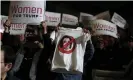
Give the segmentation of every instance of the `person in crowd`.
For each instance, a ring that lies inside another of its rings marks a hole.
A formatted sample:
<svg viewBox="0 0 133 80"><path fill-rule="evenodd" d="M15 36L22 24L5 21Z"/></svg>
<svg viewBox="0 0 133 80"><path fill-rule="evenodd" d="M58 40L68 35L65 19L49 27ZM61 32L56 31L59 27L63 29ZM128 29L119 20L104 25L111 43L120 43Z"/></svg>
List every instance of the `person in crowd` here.
<svg viewBox="0 0 133 80"><path fill-rule="evenodd" d="M14 63L16 56L16 55L11 47L7 46L3 46L2 45L0 54L1 58L1 80L19 80L19 79L12 75L8 74L14 64Z"/></svg>
<svg viewBox="0 0 133 80"><path fill-rule="evenodd" d="M16 53L19 48L21 44L20 43L20 39L16 36L14 35L10 35L10 30L11 24L9 20L6 20L6 21L3 26L4 26L4 32L2 36L2 40L0 41L2 41L2 45L6 45L10 46L14 49L15 53Z"/></svg>
<svg viewBox="0 0 133 80"><path fill-rule="evenodd" d="M92 59L94 54L95 48L94 50L94 46L91 39L88 41L87 42L84 58L84 69L82 79L85 80L89 80L87 79L92 80ZM84 25L81 23L79 23L79 26L82 26L83 29L88 30L85 32L89 31L89 32L92 36L93 32L91 28L87 26L85 28Z"/></svg>
<svg viewBox="0 0 133 80"><path fill-rule="evenodd" d="M83 80L89 80L87 79L92 80L92 60L94 53L95 50L93 44L91 40L90 39L87 43L84 57L84 69L83 76Z"/></svg>
<svg viewBox="0 0 133 80"><path fill-rule="evenodd" d="M48 31L47 25L45 21L42 21L40 26L44 27L43 28L43 34L44 32L43 37L43 43L44 47L43 51L40 55L39 60L37 64L37 71L36 76L37 74L36 80L46 80L44 79L53 80L54 79L54 75L56 75L52 73L51 70L50 64L49 61L50 63L49 59L51 56L54 50L53 45L52 47L52 42L50 37L50 33ZM43 75L45 74L49 75L47 76Z"/></svg>
<svg viewBox="0 0 133 80"><path fill-rule="evenodd" d="M82 74L76 74L62 73L56 73L55 76L55 80L82 80ZM87 47L86 48L84 60L86 60L84 62L84 66L87 65L88 61L91 60L92 57L94 52L94 48L92 43L90 39L87 43ZM62 27L60 27L61 25L60 23L56 28L56 30L52 32L50 37L53 43L54 42L56 41L54 41L57 36L57 34L58 30ZM82 26L81 25L80 23L78 26L80 25L80 27L85 28L82 30L86 33L89 33L87 29ZM53 44L55 45L57 43ZM86 74L85 76L87 76ZM66 25L65 24L65 26L66 26ZM68 27L68 26L67 25L67 27ZM73 27L73 26L72 25L72 27Z"/></svg>
<svg viewBox="0 0 133 80"><path fill-rule="evenodd" d="M40 55L43 51L44 46L43 45L42 30L40 30L41 28L40 29L39 24L33 23L29 23L28 25L27 23L27 27L24 35L25 36L25 40L24 40L22 45L20 49L19 49L17 53L17 57L15 62L15 66L14 64L12 71L15 76L23 80L36 80L37 64L39 60Z"/></svg>
<svg viewBox="0 0 133 80"><path fill-rule="evenodd" d="M132 39L133 41L132 36L130 36L128 40L127 46L122 46L120 47L115 45L114 49L113 50L115 51L113 55L114 56L112 60L112 67L117 70L124 70L124 67L122 66L128 65L133 58L133 56L132 58L133 54L131 53L133 53L132 48Z"/></svg>
<svg viewBox="0 0 133 80"><path fill-rule="evenodd" d="M121 53L120 52L120 48L118 40L120 40L111 36L108 36L109 40L108 38L108 43L109 43L107 47L107 54L109 55L108 59L109 57L108 62L108 68L111 70L120 70L120 64L118 63L120 63L119 59L120 61L119 57Z"/></svg>
<svg viewBox="0 0 133 80"><path fill-rule="evenodd" d="M95 46L95 51L92 61L93 66L92 64L93 68L101 69L105 69L101 67L106 63L107 63L107 58L108 56L106 52L107 52L106 49L106 45L108 45L104 42L106 42L103 38L103 36L95 36L98 37L94 39L98 39L94 42L96 43ZM105 56L106 56L106 57L105 58Z"/></svg>
<svg viewBox="0 0 133 80"><path fill-rule="evenodd" d="M126 64L127 66L126 71L125 72L125 76L123 77L128 78L131 80L133 79L133 36L130 36L128 40L128 47L125 54L125 57L124 56L122 57L127 59L123 59L126 60L124 64ZM127 64L128 64L129 65L127 65Z"/></svg>
<svg viewBox="0 0 133 80"><path fill-rule="evenodd" d="M128 41L127 46L124 46L121 50L122 55L121 56L122 60L121 58L123 65L128 65L129 63L133 58L133 37L131 35L128 39Z"/></svg>
<svg viewBox="0 0 133 80"><path fill-rule="evenodd" d="M119 45L118 39L113 38L115 37L107 36L105 39L105 36L102 36L103 40L102 43L104 43L99 45L101 45L101 48L104 44L104 48L102 50L98 48L96 48L96 49L93 61L95 61L93 63L95 66L97 68L105 70L105 69L108 70L113 70L117 71L118 70L122 70L122 64L124 63L123 58L125 57L122 57L124 52L124 50L123 52L124 48L121 48ZM125 60L127 60L126 58ZM98 65L97 63L98 61Z"/></svg>

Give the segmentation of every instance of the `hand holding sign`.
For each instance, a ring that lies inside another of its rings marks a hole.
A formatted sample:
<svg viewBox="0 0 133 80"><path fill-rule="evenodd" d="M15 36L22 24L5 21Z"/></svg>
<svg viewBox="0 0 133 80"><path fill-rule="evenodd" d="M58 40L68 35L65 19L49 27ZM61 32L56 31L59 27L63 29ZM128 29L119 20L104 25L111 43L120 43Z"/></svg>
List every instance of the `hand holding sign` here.
<svg viewBox="0 0 133 80"><path fill-rule="evenodd" d="M49 12L46 11L45 14L45 19L48 26L54 26L54 27L58 25L60 23L61 17L61 13Z"/></svg>
<svg viewBox="0 0 133 80"><path fill-rule="evenodd" d="M111 36L115 38L118 38L117 33L117 29L116 25L110 22L105 20L99 20L101 19L97 20L94 20L89 23L92 25L89 25L93 28L91 29L95 31L96 32L92 35L107 35Z"/></svg>
<svg viewBox="0 0 133 80"><path fill-rule="evenodd" d="M6 20L6 22L4 24L5 27L10 27L11 23L9 20Z"/></svg>
<svg viewBox="0 0 133 80"><path fill-rule="evenodd" d="M44 34L48 33L47 32L47 25L45 21L43 21L42 20L41 25L44 29Z"/></svg>
<svg viewBox="0 0 133 80"><path fill-rule="evenodd" d="M40 48L44 48L43 44L41 42L37 41L34 42L36 45L37 43Z"/></svg>
<svg viewBox="0 0 133 80"><path fill-rule="evenodd" d="M7 21L4 23L5 32L8 33L9 33L10 28L11 24L9 20L5 20Z"/></svg>

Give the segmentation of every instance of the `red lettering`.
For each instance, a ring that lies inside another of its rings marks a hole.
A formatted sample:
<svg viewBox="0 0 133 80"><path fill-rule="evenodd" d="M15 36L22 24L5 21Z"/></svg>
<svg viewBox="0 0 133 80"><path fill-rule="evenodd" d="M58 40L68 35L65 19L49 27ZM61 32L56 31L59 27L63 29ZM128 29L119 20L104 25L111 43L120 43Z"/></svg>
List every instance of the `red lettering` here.
<svg viewBox="0 0 133 80"><path fill-rule="evenodd" d="M22 7L19 7L18 9L18 13L22 13Z"/></svg>
<svg viewBox="0 0 133 80"><path fill-rule="evenodd" d="M18 28L21 28L21 24L20 25L19 23Z"/></svg>
<svg viewBox="0 0 133 80"><path fill-rule="evenodd" d="M36 8L34 6L32 9L32 13L36 13Z"/></svg>
<svg viewBox="0 0 133 80"><path fill-rule="evenodd" d="M25 24L11 24L12 29L23 29L25 26Z"/></svg>
<svg viewBox="0 0 133 80"><path fill-rule="evenodd" d="M37 13L41 12L39 13L42 14L42 8L37 8Z"/></svg>
<svg viewBox="0 0 133 80"><path fill-rule="evenodd" d="M102 24L99 24L99 28L102 29L103 29L103 28Z"/></svg>
<svg viewBox="0 0 133 80"><path fill-rule="evenodd" d="M98 24L95 25L97 30L99 28L99 24Z"/></svg>
<svg viewBox="0 0 133 80"><path fill-rule="evenodd" d="M12 9L12 13L16 13L18 8L18 4L17 6L12 6L11 9L12 7L11 11Z"/></svg>
<svg viewBox="0 0 133 80"><path fill-rule="evenodd" d="M99 24L100 23L95 23L97 24L90 24L92 25L94 29L97 29L100 30L98 29L102 30L100 29L105 30L113 32L116 31L116 28L111 27L111 26Z"/></svg>
<svg viewBox="0 0 133 80"><path fill-rule="evenodd" d="M11 8L12 12L13 13L35 13L42 14L42 8L32 7L20 7L17 5L15 5L11 7L12 9Z"/></svg>
<svg viewBox="0 0 133 80"><path fill-rule="evenodd" d="M48 20L48 16L46 15L45 14L46 20Z"/></svg>
<svg viewBox="0 0 133 80"><path fill-rule="evenodd" d="M46 19L46 20L55 21L59 20L59 18L57 17L49 16L45 15Z"/></svg>
<svg viewBox="0 0 133 80"><path fill-rule="evenodd" d="M97 28L97 24L92 24L90 25L93 26L94 25L94 29L96 29Z"/></svg>
<svg viewBox="0 0 133 80"><path fill-rule="evenodd" d="M30 7L24 7L23 9L23 13L30 13Z"/></svg>

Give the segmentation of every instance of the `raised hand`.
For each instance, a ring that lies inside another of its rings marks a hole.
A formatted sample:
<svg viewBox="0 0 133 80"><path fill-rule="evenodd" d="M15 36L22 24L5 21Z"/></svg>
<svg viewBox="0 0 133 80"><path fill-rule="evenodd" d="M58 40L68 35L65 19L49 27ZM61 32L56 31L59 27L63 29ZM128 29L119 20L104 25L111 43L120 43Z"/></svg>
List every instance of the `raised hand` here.
<svg viewBox="0 0 133 80"><path fill-rule="evenodd" d="M48 33L47 32L47 26L45 21L42 21L41 24L44 29L44 34Z"/></svg>
<svg viewBox="0 0 133 80"><path fill-rule="evenodd" d="M34 42L36 45L37 43L40 48L44 48L43 44L41 42L37 41Z"/></svg>
<svg viewBox="0 0 133 80"><path fill-rule="evenodd" d="M11 26L11 22L9 20L5 20L7 21L4 23L4 28L6 33L9 33L10 27Z"/></svg>

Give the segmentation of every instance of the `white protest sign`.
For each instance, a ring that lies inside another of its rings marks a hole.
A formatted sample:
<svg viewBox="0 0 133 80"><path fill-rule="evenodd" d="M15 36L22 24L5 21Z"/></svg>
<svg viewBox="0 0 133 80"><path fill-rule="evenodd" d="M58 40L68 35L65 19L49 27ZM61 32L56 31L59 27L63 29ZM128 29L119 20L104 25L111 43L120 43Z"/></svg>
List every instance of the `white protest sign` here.
<svg viewBox="0 0 133 80"><path fill-rule="evenodd" d="M46 24L49 26L57 26L60 22L61 18L61 14L59 13L49 12L45 12L45 16Z"/></svg>
<svg viewBox="0 0 133 80"><path fill-rule="evenodd" d="M43 1L11 1L10 6L9 17L11 21L11 23L23 23L27 24L28 23L39 23L44 20L44 14L46 5L46 1L45 0Z"/></svg>
<svg viewBox="0 0 133 80"><path fill-rule="evenodd" d="M97 18L92 15L87 13L80 12L82 13L80 13L80 17L79 21L81 22L86 26L90 25L89 24L90 19L91 20L95 20Z"/></svg>
<svg viewBox="0 0 133 80"><path fill-rule="evenodd" d="M11 24L10 33L12 35L21 35L25 33L26 28L26 24Z"/></svg>
<svg viewBox="0 0 133 80"><path fill-rule="evenodd" d="M8 16L1 15L1 24L0 29L0 33L3 33L4 31L4 26L3 26L5 22L8 18Z"/></svg>
<svg viewBox="0 0 133 80"><path fill-rule="evenodd" d="M79 21L81 22L85 20L92 20L96 19L93 15L86 13L80 12L80 17Z"/></svg>
<svg viewBox="0 0 133 80"><path fill-rule="evenodd" d="M126 24L126 20L116 13L115 12L111 20L112 22L121 28L124 29Z"/></svg>
<svg viewBox="0 0 133 80"><path fill-rule="evenodd" d="M90 25L94 31L94 35L93 33L94 37L96 35L108 35L113 37L118 38L117 33L117 29L116 25L112 23L105 20L93 20L95 21L91 21L90 24Z"/></svg>
<svg viewBox="0 0 133 80"><path fill-rule="evenodd" d="M100 13L95 16L97 19L101 19L110 21L110 15L109 11L105 11L105 12Z"/></svg>
<svg viewBox="0 0 133 80"><path fill-rule="evenodd" d="M62 17L62 24L72 25L76 25L78 22L78 17L71 15L67 14L63 14Z"/></svg>

